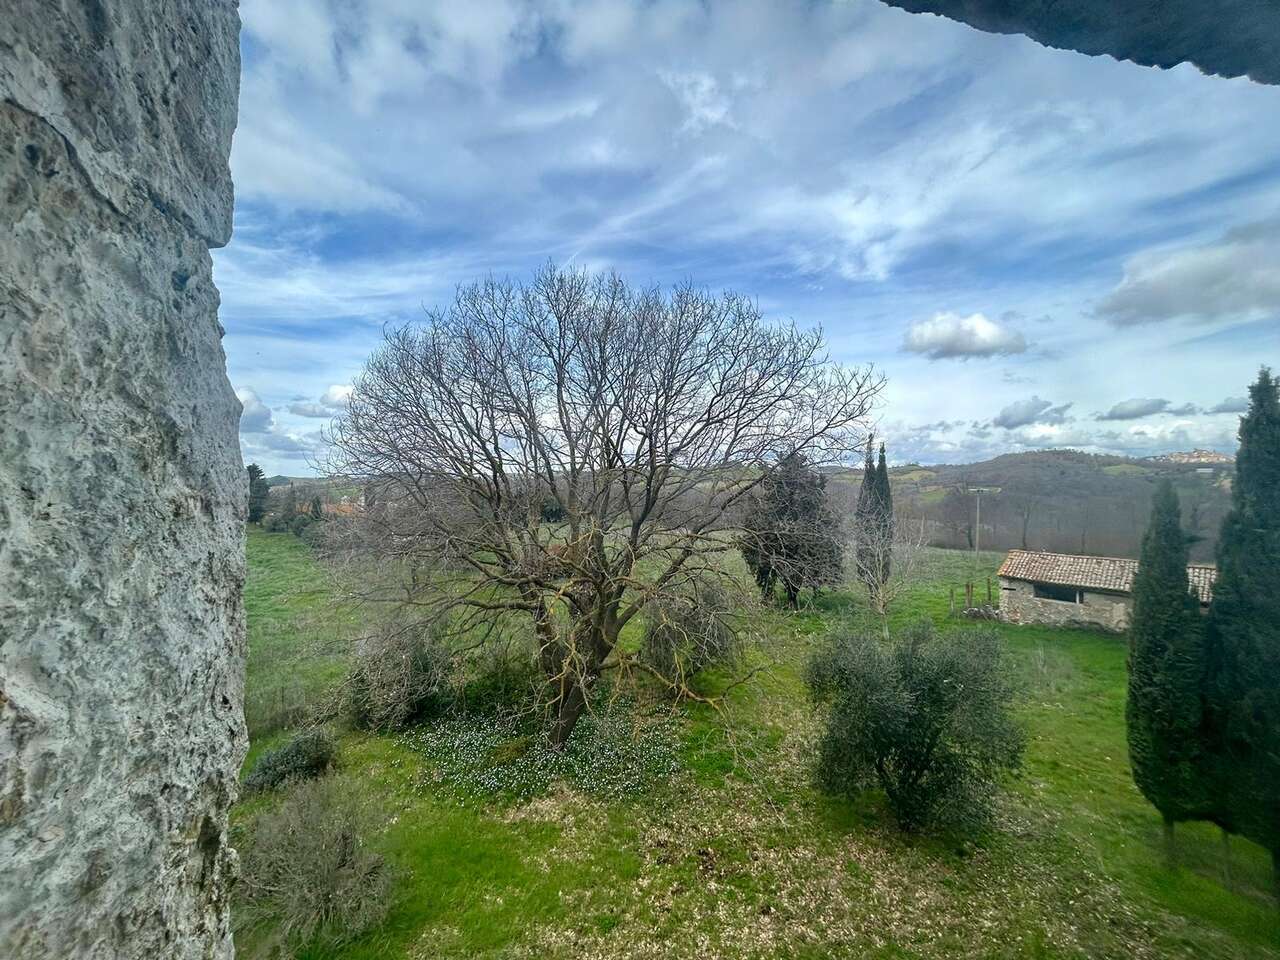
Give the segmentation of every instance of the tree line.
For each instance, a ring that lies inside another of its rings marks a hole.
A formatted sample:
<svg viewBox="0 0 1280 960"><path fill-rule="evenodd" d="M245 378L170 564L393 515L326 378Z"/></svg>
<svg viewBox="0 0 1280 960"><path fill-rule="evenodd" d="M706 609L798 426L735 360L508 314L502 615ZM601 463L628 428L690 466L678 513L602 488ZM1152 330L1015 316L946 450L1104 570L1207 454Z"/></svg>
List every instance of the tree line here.
<svg viewBox="0 0 1280 960"><path fill-rule="evenodd" d="M1265 367L1249 390L1249 411L1241 418L1235 484L1217 543L1217 575L1206 617L1192 591L1187 572L1189 537L1182 524L1178 497L1167 479L1157 491L1135 581L1133 614L1129 634L1129 684L1126 710L1129 752L1135 784L1162 815L1169 854L1172 858L1175 823L1196 820L1213 822L1227 834L1241 834L1272 852L1276 894L1280 898L1280 399L1277 381Z"/></svg>

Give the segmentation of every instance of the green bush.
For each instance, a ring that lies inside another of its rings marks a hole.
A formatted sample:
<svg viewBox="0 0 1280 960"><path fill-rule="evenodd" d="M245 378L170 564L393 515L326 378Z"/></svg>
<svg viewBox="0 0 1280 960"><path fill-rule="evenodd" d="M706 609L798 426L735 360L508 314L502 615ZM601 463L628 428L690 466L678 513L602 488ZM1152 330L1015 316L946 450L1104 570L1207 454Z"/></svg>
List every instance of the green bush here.
<svg viewBox="0 0 1280 960"><path fill-rule="evenodd" d="M290 523L290 519L287 515L276 512L269 514L263 522L264 528L269 532L275 533L286 532L291 532Z"/></svg>
<svg viewBox="0 0 1280 960"><path fill-rule="evenodd" d="M291 519L289 523L289 531L295 535L301 538L315 521L308 514L298 514Z"/></svg>
<svg viewBox="0 0 1280 960"><path fill-rule="evenodd" d="M438 622L429 624L385 624L358 644L354 667L345 686L349 714L356 726L371 730L396 731L422 720L441 716L453 706L457 697L454 681L455 666L445 623Z"/></svg>
<svg viewBox="0 0 1280 960"><path fill-rule="evenodd" d="M927 622L910 628L890 641L862 635L839 636L810 662L806 680L814 700L828 709L826 726L819 743L816 771L819 786L827 792L849 796L878 785L884 791L895 818L904 829L913 831L935 826L977 830L988 824L994 796L1003 777L1019 767L1025 740L1011 713L1013 689L1006 679L998 635L990 631L960 631L939 638Z"/></svg>
<svg viewBox="0 0 1280 960"><path fill-rule="evenodd" d="M290 781L316 778L327 772L335 760L337 751L333 737L321 727L299 733L280 747L265 752L244 782L245 793L250 794L278 787Z"/></svg>
<svg viewBox="0 0 1280 960"><path fill-rule="evenodd" d="M239 955L290 956L305 944L339 945L377 925L387 915L394 878L382 856L367 847L366 840L378 826L374 811L334 777L296 785L277 808L263 813L248 826L247 835L236 842L243 861L234 914L238 926L237 949ZM246 942L258 949L246 949Z"/></svg>
<svg viewBox="0 0 1280 960"><path fill-rule="evenodd" d="M661 676L678 687L699 671L711 666L732 663L740 654L739 637L728 621L731 610L731 602L724 585L714 577L703 577L692 582L685 590L657 597L646 606L646 627L640 650L640 659Z"/></svg>

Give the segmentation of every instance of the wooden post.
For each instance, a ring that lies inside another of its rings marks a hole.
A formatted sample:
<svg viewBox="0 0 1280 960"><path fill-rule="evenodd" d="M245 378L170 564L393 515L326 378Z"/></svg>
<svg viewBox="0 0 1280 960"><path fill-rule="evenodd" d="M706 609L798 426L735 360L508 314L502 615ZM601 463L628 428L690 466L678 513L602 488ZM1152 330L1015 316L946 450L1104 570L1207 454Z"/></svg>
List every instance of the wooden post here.
<svg viewBox="0 0 1280 960"><path fill-rule="evenodd" d="M949 615L954 618L955 614L955 587L952 585L949 592Z"/></svg>
<svg viewBox="0 0 1280 960"><path fill-rule="evenodd" d="M970 581L966 583L966 610L973 608L973 596L974 592L973 583Z"/></svg>
<svg viewBox="0 0 1280 960"><path fill-rule="evenodd" d="M987 607L993 606L992 580L988 577L986 580Z"/></svg>

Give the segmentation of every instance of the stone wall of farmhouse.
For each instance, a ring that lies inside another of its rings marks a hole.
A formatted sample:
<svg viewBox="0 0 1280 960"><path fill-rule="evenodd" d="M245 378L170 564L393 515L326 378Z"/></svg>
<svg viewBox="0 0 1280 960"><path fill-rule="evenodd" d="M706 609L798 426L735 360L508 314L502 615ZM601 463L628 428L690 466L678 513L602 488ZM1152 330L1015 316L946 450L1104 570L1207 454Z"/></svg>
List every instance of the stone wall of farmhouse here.
<svg viewBox="0 0 1280 960"><path fill-rule="evenodd" d="M1127 628L1132 602L1130 596L1084 590L1081 604L1035 597L1031 582L1001 578L1000 583L1000 617L1009 623L1089 627L1119 632Z"/></svg>
<svg viewBox="0 0 1280 960"><path fill-rule="evenodd" d="M236 0L1 0L0 22L0 959L18 960L209 960L232 956L227 896L237 863L227 841L227 815L246 745L242 714L245 477L236 438L240 407L227 379L209 250L231 236L232 190L227 160L237 113L239 21Z"/></svg>

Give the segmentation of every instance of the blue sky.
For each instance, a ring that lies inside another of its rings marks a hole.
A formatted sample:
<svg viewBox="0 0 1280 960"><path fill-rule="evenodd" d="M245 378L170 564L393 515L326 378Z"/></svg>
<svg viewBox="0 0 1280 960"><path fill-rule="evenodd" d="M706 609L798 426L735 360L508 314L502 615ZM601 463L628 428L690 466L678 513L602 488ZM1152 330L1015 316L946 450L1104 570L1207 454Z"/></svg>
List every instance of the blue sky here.
<svg viewBox="0 0 1280 960"><path fill-rule="evenodd" d="M456 285L492 273L523 277L544 261L618 270L639 283L693 282L754 295L769 318L825 328L835 360L876 364L890 377L878 424L895 462L965 462L1008 451L1057 446L1139 455L1200 446L1233 450L1239 400L1260 363L1280 361L1280 88L1202 76L1190 65L1165 71L1043 48L1022 37L989 35L934 16L916 16L875 2L520 1L243 0L241 107L231 160L237 193L235 237L215 255L229 372L244 405L243 453L272 473L307 474L324 426L387 324L407 321L450 298Z"/></svg>

